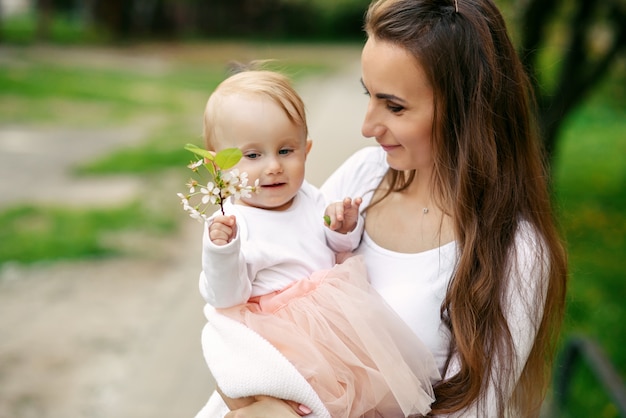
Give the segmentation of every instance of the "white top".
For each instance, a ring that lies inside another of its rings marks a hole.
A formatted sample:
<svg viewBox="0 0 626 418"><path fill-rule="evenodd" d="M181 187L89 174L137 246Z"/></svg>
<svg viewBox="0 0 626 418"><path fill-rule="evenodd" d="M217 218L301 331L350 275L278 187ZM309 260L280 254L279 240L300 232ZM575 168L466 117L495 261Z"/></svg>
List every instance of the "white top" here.
<svg viewBox="0 0 626 418"><path fill-rule="evenodd" d="M440 309L458 258L456 242L424 252L412 254L394 252L381 247L364 233L362 244L356 252L364 256L372 285L411 328L433 353L442 374L451 335L440 319ZM519 377L531 349L542 313L546 290L546 280L541 275L542 267L539 254L540 243L529 225L522 222L515 241L517 257L512 257L506 297L508 301L506 316L517 355L516 363L505 367L513 367L515 379ZM358 151L343 164L322 186L322 192L331 200L341 199L345 196L363 197L362 211L368 206L375 190L388 168L384 151L379 147L368 147ZM490 386L485 396L487 411L478 411L474 407L453 415L467 417L496 417L494 388ZM454 357L447 375L451 376L458 371L458 363ZM502 366L496 361L493 376L498 376L498 371ZM514 382L509 382L511 389Z"/></svg>
<svg viewBox="0 0 626 418"><path fill-rule="evenodd" d="M208 226L213 218L208 219L204 229L202 260L203 270L200 275L200 292L208 303L216 308L224 308L247 302L250 297L270 293L284 288L294 281L308 277L315 271L331 268L335 263L335 252L351 251L359 245L364 223L360 218L354 231L346 235L332 231L324 225L323 216L327 203L320 191L305 181L290 207L283 211L275 211L225 202L225 213L235 215L237 220L238 234L228 245L218 246L212 243L208 235ZM222 213L218 211L213 216Z"/></svg>

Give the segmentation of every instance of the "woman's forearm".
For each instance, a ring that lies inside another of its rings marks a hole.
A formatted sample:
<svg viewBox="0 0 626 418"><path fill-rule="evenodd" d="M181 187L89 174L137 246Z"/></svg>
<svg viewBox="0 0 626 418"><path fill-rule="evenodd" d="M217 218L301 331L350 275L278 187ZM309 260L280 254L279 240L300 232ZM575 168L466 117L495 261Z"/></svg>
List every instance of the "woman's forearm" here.
<svg viewBox="0 0 626 418"><path fill-rule="evenodd" d="M307 415L312 412L305 406L292 401L286 401L267 396L255 396L235 399L227 397L218 388L217 390L230 410L230 412L223 418L291 418Z"/></svg>

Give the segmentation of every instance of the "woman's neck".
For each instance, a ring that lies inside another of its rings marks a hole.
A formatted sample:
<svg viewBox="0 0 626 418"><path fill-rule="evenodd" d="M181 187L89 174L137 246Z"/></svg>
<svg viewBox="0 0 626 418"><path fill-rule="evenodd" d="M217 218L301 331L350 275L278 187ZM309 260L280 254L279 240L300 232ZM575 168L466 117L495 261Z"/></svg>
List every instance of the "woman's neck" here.
<svg viewBox="0 0 626 418"><path fill-rule="evenodd" d="M366 224L366 230L371 239L382 247L392 251L407 253L416 253L439 247L454 240L453 225L449 212L440 206L435 198L431 185L430 179L424 178L423 173L418 173L411 183L404 190L397 192L392 192L382 200L367 211ZM379 188L375 193L374 200L384 192Z"/></svg>
<svg viewBox="0 0 626 418"><path fill-rule="evenodd" d="M431 182L422 172L421 176L418 172L413 180L401 193L406 201L406 202L410 203L416 207L426 208L430 211L435 207L434 201L435 201Z"/></svg>

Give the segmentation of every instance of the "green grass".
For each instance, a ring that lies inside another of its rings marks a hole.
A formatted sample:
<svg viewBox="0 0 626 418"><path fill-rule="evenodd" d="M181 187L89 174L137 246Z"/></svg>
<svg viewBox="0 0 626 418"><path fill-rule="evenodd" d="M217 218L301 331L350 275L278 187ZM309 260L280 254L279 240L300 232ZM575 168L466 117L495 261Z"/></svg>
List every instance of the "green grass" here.
<svg viewBox="0 0 626 418"><path fill-rule="evenodd" d="M0 261L27 263L50 260L91 258L114 255L119 253L118 249L107 244L105 238L107 234L124 230L133 230L158 234L172 232L175 226L173 219L153 211L147 210L137 203L132 203L121 207L110 209L71 209L60 207L19 206L0 212Z"/></svg>
<svg viewBox="0 0 626 418"><path fill-rule="evenodd" d="M183 149L183 145L187 143L195 143L199 145L203 143L199 129L192 129L191 124L187 126L174 122L168 126L160 127L150 134L150 139L146 144L138 146L125 148L75 167L75 173L79 175L105 175L125 173L132 174L150 173L168 168L182 167L191 161L193 154Z"/></svg>
<svg viewBox="0 0 626 418"><path fill-rule="evenodd" d="M73 18L67 15L61 14L56 14L51 20L51 24L49 28L49 40L58 44L81 44L98 42L102 42L106 40L107 36L99 32L96 28L85 25L84 20L77 18ZM28 45L37 42L37 16L33 13L14 16L6 17L2 20L1 30L4 41L20 45Z"/></svg>
<svg viewBox="0 0 626 418"><path fill-rule="evenodd" d="M159 75L125 70L77 68L54 63L47 63L36 60L25 60L22 66L0 66L0 107L7 111L0 113L0 122L53 122L60 125L82 125L81 120L84 115L91 122L100 125L130 121L134 118L142 115L179 114L192 111L191 105L201 106L202 100L217 84L223 77L224 71L220 68L190 69L184 70L179 73ZM76 113L67 110L74 109Z"/></svg>

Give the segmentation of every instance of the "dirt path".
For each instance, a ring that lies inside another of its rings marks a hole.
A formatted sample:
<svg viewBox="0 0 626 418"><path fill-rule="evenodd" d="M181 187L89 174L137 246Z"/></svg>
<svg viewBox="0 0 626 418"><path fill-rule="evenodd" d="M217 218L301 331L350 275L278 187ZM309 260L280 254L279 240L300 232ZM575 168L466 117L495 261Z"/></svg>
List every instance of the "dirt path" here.
<svg viewBox="0 0 626 418"><path fill-rule="evenodd" d="M199 334L203 325L202 302L197 289L199 261L199 225L189 220L176 236L161 240L140 243L150 249L134 256L101 262L57 263L26 268L10 267L0 271L0 418L81 418L85 417L150 418L192 417L206 401L214 385L202 358ZM315 142L308 162L308 179L318 186L346 156L367 143L361 139L359 131L365 100L358 82L360 70L356 61L334 75L305 80L298 87L307 105L311 136ZM15 135L15 128L0 128L0 165L2 205L26 198L6 180L13 166L19 168L28 158L18 159L25 142ZM81 184L69 179L64 170L78 158L88 158L56 148L56 157L51 163L49 181L59 190L81 195L95 184ZM115 184L99 183L100 190L110 192L102 200L123 199L136 187L131 179L118 179ZM22 130L21 134L33 142L42 137ZM60 194L50 189L50 198Z"/></svg>

